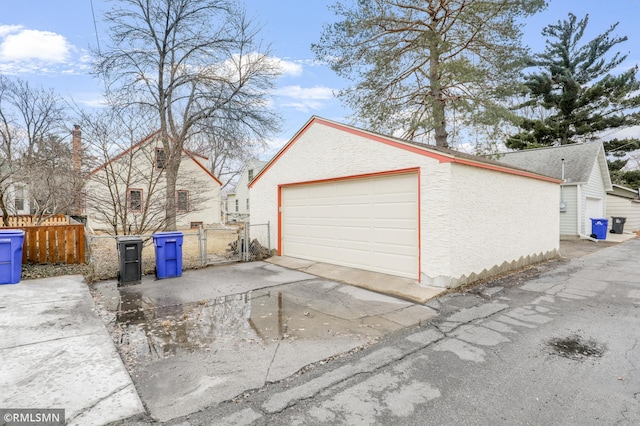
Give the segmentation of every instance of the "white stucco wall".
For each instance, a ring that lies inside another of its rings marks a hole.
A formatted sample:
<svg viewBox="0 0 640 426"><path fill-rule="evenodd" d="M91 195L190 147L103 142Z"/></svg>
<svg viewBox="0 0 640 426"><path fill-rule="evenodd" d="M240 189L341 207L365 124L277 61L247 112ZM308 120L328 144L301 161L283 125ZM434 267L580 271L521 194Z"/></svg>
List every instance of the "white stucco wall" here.
<svg viewBox="0 0 640 426"><path fill-rule="evenodd" d="M250 189L251 204L251 223L264 223L268 221L272 224L271 239L271 247L277 247L278 232L277 227L278 214L277 209L278 185L404 169L421 166L420 181L422 204L421 217L429 216L429 227L442 228L447 225L447 213L448 205L442 201L449 190L450 164L446 163L441 164L436 160L422 156L326 126L317 124L310 127L254 184ZM421 232L421 246L429 247L428 256L422 256L421 269L433 271L434 275L447 275L449 271L449 236L441 233L431 233Z"/></svg>
<svg viewBox="0 0 640 426"><path fill-rule="evenodd" d="M559 185L527 178L437 160L315 122L286 150L250 188L251 204L251 223L272 223L271 247L278 247L278 185L420 167L421 260L422 284L447 287L463 284L472 273L479 276L482 272L529 255L557 251L559 222L558 212ZM510 235L506 238L499 233L506 229ZM519 217L514 221L512 214ZM478 218L484 218L481 225Z"/></svg>
<svg viewBox="0 0 640 426"><path fill-rule="evenodd" d="M544 256L559 249L559 184L457 164L453 164L453 171L451 192L451 224L448 230L433 230L448 233L451 238L451 279L464 281L472 274L480 275L485 269L502 268L505 263L520 262L528 256L536 255Z"/></svg>

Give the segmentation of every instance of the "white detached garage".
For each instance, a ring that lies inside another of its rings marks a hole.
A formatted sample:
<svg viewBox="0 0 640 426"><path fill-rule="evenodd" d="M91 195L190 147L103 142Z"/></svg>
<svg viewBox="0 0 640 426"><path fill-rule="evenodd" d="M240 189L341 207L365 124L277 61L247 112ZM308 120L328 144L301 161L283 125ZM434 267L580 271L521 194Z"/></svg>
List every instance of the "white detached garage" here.
<svg viewBox="0 0 640 426"><path fill-rule="evenodd" d="M280 255L323 262L415 279L425 285L455 287L488 276L558 255L558 180L451 150L418 144L373 133L314 116L282 149L249 184L252 203L251 223L272 223L271 246L277 248Z"/></svg>

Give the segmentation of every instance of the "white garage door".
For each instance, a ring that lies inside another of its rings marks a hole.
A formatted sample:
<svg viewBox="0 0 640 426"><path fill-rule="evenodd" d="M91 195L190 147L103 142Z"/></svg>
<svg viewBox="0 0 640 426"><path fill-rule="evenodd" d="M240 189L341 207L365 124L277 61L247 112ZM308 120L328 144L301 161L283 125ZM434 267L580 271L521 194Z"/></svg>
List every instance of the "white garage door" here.
<svg viewBox="0 0 640 426"><path fill-rule="evenodd" d="M284 255L418 279L419 274L418 239L418 180L417 173L385 175L380 177L348 179L325 183L298 185L282 188L281 198L282 216L282 250Z"/></svg>

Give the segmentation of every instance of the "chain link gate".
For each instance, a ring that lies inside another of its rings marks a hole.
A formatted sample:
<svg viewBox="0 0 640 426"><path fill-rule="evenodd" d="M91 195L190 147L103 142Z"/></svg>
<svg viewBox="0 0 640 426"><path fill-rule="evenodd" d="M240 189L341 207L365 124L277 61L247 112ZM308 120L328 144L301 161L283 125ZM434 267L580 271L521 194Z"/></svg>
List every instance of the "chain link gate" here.
<svg viewBox="0 0 640 426"><path fill-rule="evenodd" d="M270 251L270 223L249 225L248 223L243 223L236 227L224 226L213 228L203 228L199 227L198 233L199 237L199 248L202 266L212 265L243 261L252 261L265 259L271 255Z"/></svg>

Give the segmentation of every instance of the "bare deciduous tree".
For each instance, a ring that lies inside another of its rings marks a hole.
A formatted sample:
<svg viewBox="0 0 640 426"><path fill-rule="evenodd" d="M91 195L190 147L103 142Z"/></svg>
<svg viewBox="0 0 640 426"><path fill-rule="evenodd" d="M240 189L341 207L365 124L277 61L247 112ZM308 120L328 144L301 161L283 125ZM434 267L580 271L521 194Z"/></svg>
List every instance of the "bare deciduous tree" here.
<svg viewBox="0 0 640 426"><path fill-rule="evenodd" d="M113 235L126 234L145 234L166 228L165 197L166 176L163 169L156 167L157 163L155 148L159 132L149 125L151 121L142 111L130 108L124 109L110 108L91 115L84 115L82 121L84 141L88 152L85 157L91 170L87 176L85 190L86 210L91 223L109 226L108 232ZM197 177L187 176L183 173L179 175L176 184L178 188L203 188L206 183L199 181ZM197 191L191 191L189 199L189 212L197 211L205 200L205 196ZM187 213L179 211L175 213L178 218ZM132 190L137 194L132 199Z"/></svg>
<svg viewBox="0 0 640 426"><path fill-rule="evenodd" d="M26 188L31 211L35 214L36 224L52 214L67 213L76 204L82 183L81 176L73 169L72 154L70 147L70 134L65 125L66 111L61 99L53 90L30 86L28 82L18 79L10 79L0 74L0 209L6 226L9 215L17 213L14 205L10 202L14 197L13 191L20 187Z"/></svg>
<svg viewBox="0 0 640 426"><path fill-rule="evenodd" d="M242 127L242 134L259 140L265 138L277 128L279 121L277 115L268 109L267 97L274 79L280 72L277 64L268 57L268 51L259 44L257 30L243 10L226 0L119 0L117 7L106 14L112 44L105 50L96 52L95 72L108 82L108 98L123 106L138 106L153 114L166 154L166 183L165 230L176 230L175 190L183 149L187 140L202 130L199 124L206 122L213 128L226 129L230 126Z"/></svg>

